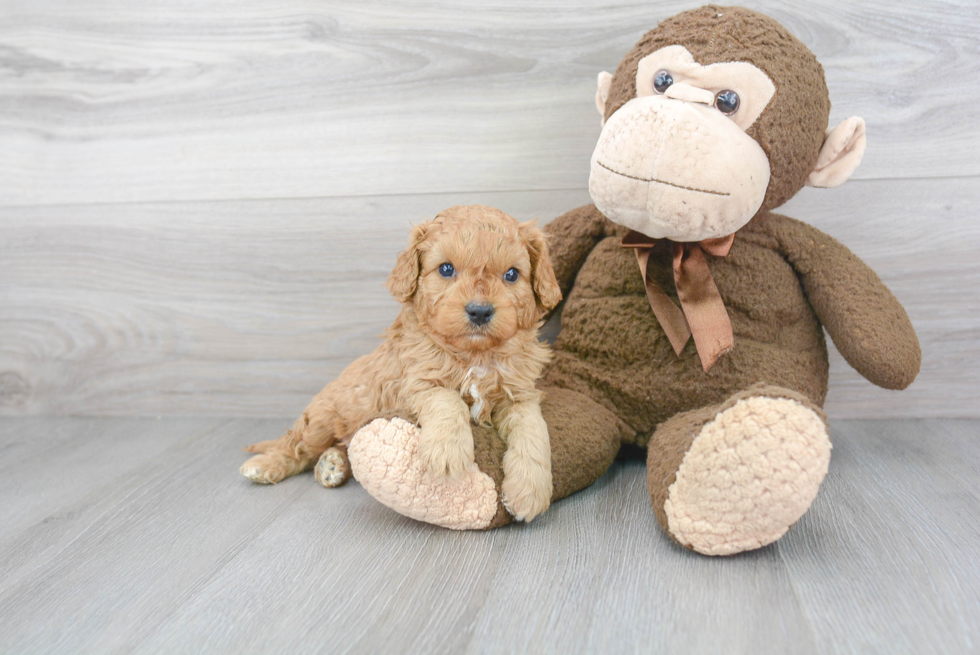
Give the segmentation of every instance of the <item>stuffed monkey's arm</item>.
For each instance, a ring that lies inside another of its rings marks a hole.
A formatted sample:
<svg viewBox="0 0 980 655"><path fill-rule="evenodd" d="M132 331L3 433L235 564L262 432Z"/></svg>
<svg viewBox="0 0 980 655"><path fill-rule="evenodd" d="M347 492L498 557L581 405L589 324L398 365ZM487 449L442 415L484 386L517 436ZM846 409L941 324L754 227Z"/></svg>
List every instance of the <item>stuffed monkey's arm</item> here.
<svg viewBox="0 0 980 655"><path fill-rule="evenodd" d="M564 299L566 298L579 270L594 247L605 236L609 222L594 205L586 205L566 213L544 226L543 230L548 236L549 251L552 265Z"/></svg>
<svg viewBox="0 0 980 655"><path fill-rule="evenodd" d="M915 378L921 365L921 352L919 343L906 311L870 267L838 241L807 224L781 216L771 215L784 254L798 274L810 303L846 361L873 384L889 389L905 389Z"/></svg>

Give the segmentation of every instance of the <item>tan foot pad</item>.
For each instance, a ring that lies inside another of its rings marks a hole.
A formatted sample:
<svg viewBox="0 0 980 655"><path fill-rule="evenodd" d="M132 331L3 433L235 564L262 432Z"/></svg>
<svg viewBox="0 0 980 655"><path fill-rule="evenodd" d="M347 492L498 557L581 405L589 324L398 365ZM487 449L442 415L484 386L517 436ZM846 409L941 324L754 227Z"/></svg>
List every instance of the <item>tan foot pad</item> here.
<svg viewBox="0 0 980 655"><path fill-rule="evenodd" d="M315 477L318 482L325 487L330 488L336 487L342 485L350 476L350 472L346 461L341 451L337 448L329 448L321 455L315 468Z"/></svg>
<svg viewBox="0 0 980 655"><path fill-rule="evenodd" d="M413 519L457 530L486 528L497 511L498 497L494 482L473 463L462 480L452 483L435 482L424 472L418 454L419 427L405 420L396 418L391 420L377 419L357 432L352 439L348 448L348 456L355 479L378 501L397 512Z"/></svg>
<svg viewBox="0 0 980 655"><path fill-rule="evenodd" d="M664 506L670 532L681 543L707 555L728 555L765 546L781 537L809 508L828 469L831 446L825 424L817 414L795 400L780 398L752 397L741 400L704 426L683 460Z"/></svg>

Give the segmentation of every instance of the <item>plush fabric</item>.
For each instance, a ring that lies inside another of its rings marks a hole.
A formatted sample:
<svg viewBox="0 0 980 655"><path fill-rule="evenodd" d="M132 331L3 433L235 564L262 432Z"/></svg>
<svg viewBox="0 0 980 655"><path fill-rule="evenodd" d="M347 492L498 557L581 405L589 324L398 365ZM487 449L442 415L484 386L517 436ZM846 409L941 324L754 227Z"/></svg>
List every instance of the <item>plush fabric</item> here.
<svg viewBox="0 0 980 655"><path fill-rule="evenodd" d="M703 66L694 61L693 55L683 46L675 45L648 55L638 62L636 85L637 96L654 95L653 78L661 70L669 70L673 78L700 84L706 89L724 89L733 87L742 91L739 110L728 118L738 124L743 130L747 130L763 112L775 93L775 87L771 80L755 66L744 62L725 62ZM676 83L665 91L666 96L677 95ZM715 94L707 90L708 105L713 105ZM684 84L686 92L691 93L691 84Z"/></svg>
<svg viewBox="0 0 980 655"><path fill-rule="evenodd" d="M729 554L766 545L782 536L810 505L828 468L831 447L824 413L801 394L762 383L734 395L724 403L679 414L658 426L649 448L666 456L648 458L648 486L656 516L668 533L683 546L713 555Z"/></svg>
<svg viewBox="0 0 980 655"><path fill-rule="evenodd" d="M553 239L553 258L560 263L557 252L576 254L584 260L568 295L552 363L545 370L541 384L572 389L589 396L624 420L636 433L634 442L643 446L658 424L680 412L717 403L759 381L801 393L819 406L826 397L828 364L822 324L850 363L873 382L891 389L909 385L917 373L921 351L904 309L875 274L842 244L804 223L774 213L761 213L738 233L727 258L707 256L712 275L731 318L736 346L705 373L693 343L689 342L678 358L649 306L633 251L620 247L627 230L607 220L595 208L585 207L561 217L545 227ZM675 300L670 244L663 242L655 247L648 262L648 274ZM560 286L569 287L572 269L555 265ZM583 258L580 251L592 244L594 249Z"/></svg>
<svg viewBox="0 0 980 655"><path fill-rule="evenodd" d="M751 63L767 74L776 87L775 97L747 133L758 142L769 158L772 176L762 209L771 209L782 205L800 189L814 167L828 121L830 106L822 67L811 52L781 25L770 17L743 8L709 5L668 18L644 36L618 66L613 78L605 113L606 121L624 104L635 96L635 81L638 62L649 53L666 46L683 45L702 66L735 60ZM780 94L780 87L786 83L808 91L804 93Z"/></svg>
<svg viewBox="0 0 980 655"><path fill-rule="evenodd" d="M502 526L514 520L499 500L503 477L503 461L506 445L495 430L473 425L475 464L463 481L451 484L435 482L423 474L417 455L418 427L404 419L387 416L377 419L355 434L349 447L349 456L354 477L380 502L411 518L454 529L484 529ZM542 412L551 433L562 437L551 441L551 458L554 483L553 500L563 498L590 485L605 472L617 455L621 441L630 431L621 421L588 398L568 390L547 388L543 390Z"/></svg>
<svg viewBox="0 0 980 655"><path fill-rule="evenodd" d="M667 238L679 241L696 241L727 236L742 226L758 209L764 200L770 175L769 162L764 151L745 131L729 129L732 121L713 108L692 102L684 102L681 117L659 113L657 106L674 99L671 89L663 96L651 96L631 100L628 111L614 114L606 123L593 156L589 187L592 199L610 220L654 238ZM669 133L668 140L651 156L651 145L645 134ZM648 193L649 182L658 184L657 196ZM690 200L692 190L699 192L696 204ZM702 219L692 225L692 212ZM743 191L732 194L732 188Z"/></svg>
<svg viewBox="0 0 980 655"><path fill-rule="evenodd" d="M726 555L763 546L782 536L810 506L828 469L831 448L822 407L827 392L828 362L824 328L849 364L874 384L893 390L908 387L918 374L922 351L905 310L872 270L838 241L809 225L770 211L797 193L818 166L815 181L841 183L856 168L864 147L863 122L855 118L828 132L829 101L820 65L806 47L770 18L745 9L711 6L670 17L644 36L611 77L600 75L596 99L608 129L617 112L635 100L637 63L663 48L682 45L701 66L738 61L753 65L773 82L775 93L745 133L763 150L772 170L761 208L743 217L726 257L706 254L706 263L731 322L734 346L706 371L692 339L677 354L652 310L634 250L622 244L631 227L612 220L591 204L571 211L546 225L555 276L565 298L561 330L538 386L547 390L542 408L553 452L554 500L582 488L601 475L621 445L632 451L647 448L648 485L654 516L677 543L706 555ZM675 243L660 239L646 255L647 278L677 303L672 257ZM687 90L660 102L676 116L689 115L679 103L704 103L698 91ZM478 451L494 454L500 450L491 431L473 432ZM681 178L697 173L679 151L671 168ZM622 163L640 167L642 154L624 140ZM500 484L493 457L478 457L478 467ZM686 188L684 200L710 208L704 192ZM699 140L673 139L668 147L710 147ZM490 527L509 522L508 514L498 512Z"/></svg>
<svg viewBox="0 0 980 655"><path fill-rule="evenodd" d="M807 178L806 185L819 188L833 188L843 183L860 162L866 149L866 128L864 120L859 117L851 117L829 131L814 169Z"/></svg>
<svg viewBox="0 0 980 655"><path fill-rule="evenodd" d="M400 418L390 420L376 419L360 430L349 446L349 458L356 477L370 494L380 502L414 519L457 530L487 528L498 511L498 490L491 478L480 470L474 462L461 480L453 483L437 482L422 474L421 461L417 456L419 429L416 425ZM412 484L402 484L409 479Z"/></svg>
<svg viewBox="0 0 980 655"><path fill-rule="evenodd" d="M780 398L750 397L739 401L706 424L691 444L669 488L664 507L668 532L681 544L708 555L727 555L765 546L781 537L809 508L827 472L830 458L830 443L825 426L816 413L799 402Z"/></svg>

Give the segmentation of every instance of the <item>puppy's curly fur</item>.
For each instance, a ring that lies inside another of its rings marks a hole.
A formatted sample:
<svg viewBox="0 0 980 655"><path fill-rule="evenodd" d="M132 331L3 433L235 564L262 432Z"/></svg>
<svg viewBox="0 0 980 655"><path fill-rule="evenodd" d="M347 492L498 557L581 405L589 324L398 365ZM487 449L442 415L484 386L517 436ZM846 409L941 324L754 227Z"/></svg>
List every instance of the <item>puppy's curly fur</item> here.
<svg viewBox="0 0 980 655"><path fill-rule="evenodd" d="M256 483L274 483L317 464L317 479L326 486L339 486L351 475L345 448L351 436L371 419L385 412L401 412L416 418L421 426L420 455L429 473L441 479L457 480L474 461L471 421L495 426L508 445L504 460L503 503L518 520L530 520L548 507L552 493L550 443L535 384L551 354L536 338L543 314L557 305L562 296L550 263L545 236L533 223L522 223L496 209L483 206L457 206L412 229L408 248L400 254L386 285L404 307L386 334L386 340L372 353L357 359L315 397L291 430L278 439L253 445L246 450L260 454L243 464L241 472Z"/></svg>

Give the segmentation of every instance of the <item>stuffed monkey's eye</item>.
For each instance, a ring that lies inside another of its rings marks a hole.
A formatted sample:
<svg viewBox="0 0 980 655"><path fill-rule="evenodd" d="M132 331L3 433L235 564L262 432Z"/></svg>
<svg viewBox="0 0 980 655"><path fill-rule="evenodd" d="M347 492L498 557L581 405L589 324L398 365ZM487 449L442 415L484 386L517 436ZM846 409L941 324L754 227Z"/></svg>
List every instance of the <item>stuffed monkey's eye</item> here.
<svg viewBox="0 0 980 655"><path fill-rule="evenodd" d="M723 90L716 95L715 100L715 107L725 115L731 115L738 111L740 103L739 97L737 93L731 90Z"/></svg>
<svg viewBox="0 0 980 655"><path fill-rule="evenodd" d="M672 85L674 81L670 73L665 70L660 70L655 75L653 81L653 86L657 93L662 94Z"/></svg>
<svg viewBox="0 0 980 655"><path fill-rule="evenodd" d="M503 277L505 281L512 283L517 281L519 277L519 271L515 268L509 268L505 273Z"/></svg>
<svg viewBox="0 0 980 655"><path fill-rule="evenodd" d="M449 278L455 276L455 269L452 264L447 262L440 265L438 271L441 276L445 278Z"/></svg>

